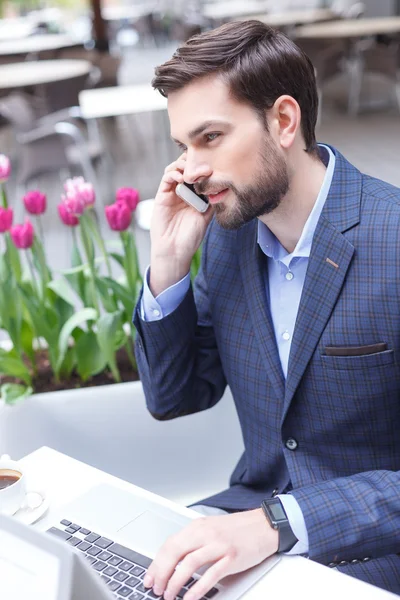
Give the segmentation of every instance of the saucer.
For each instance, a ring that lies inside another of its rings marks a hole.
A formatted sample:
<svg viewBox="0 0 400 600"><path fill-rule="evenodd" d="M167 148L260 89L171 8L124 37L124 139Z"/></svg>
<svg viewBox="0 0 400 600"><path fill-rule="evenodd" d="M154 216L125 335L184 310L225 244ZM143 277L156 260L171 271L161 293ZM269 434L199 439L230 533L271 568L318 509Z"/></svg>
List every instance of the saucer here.
<svg viewBox="0 0 400 600"><path fill-rule="evenodd" d="M27 493L27 502L28 506L21 508L13 515L15 519L25 524L29 525L35 522L45 514L49 507L49 499L44 493L32 491Z"/></svg>

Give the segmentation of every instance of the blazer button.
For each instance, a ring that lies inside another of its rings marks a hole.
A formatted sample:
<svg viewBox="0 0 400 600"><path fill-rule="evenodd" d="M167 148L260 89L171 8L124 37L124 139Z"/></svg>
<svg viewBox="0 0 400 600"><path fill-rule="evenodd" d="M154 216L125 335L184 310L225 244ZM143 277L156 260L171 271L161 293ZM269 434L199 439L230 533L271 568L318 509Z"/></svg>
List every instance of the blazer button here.
<svg viewBox="0 0 400 600"><path fill-rule="evenodd" d="M336 562L332 562L328 564L328 567L330 568L334 568L338 565L337 564Z"/></svg>
<svg viewBox="0 0 400 600"><path fill-rule="evenodd" d="M298 442L293 438L288 438L285 444L286 448L292 451L296 450L298 446Z"/></svg>
<svg viewBox="0 0 400 600"><path fill-rule="evenodd" d="M338 566L345 566L349 564L348 561L342 560L344 561L340 561Z"/></svg>
<svg viewBox="0 0 400 600"><path fill-rule="evenodd" d="M364 563L367 562L371 560L371 557L366 557L362 559L363 564Z"/></svg>
<svg viewBox="0 0 400 600"><path fill-rule="evenodd" d="M359 562L359 559L353 559L350 561L352 565L357 564L359 564L360 560Z"/></svg>

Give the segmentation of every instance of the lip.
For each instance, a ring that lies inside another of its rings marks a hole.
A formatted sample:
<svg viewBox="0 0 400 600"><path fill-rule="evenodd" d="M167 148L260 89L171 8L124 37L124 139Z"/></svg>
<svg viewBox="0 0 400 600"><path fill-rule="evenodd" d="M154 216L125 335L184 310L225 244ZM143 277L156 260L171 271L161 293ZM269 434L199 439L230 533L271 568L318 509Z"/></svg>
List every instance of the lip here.
<svg viewBox="0 0 400 600"><path fill-rule="evenodd" d="M221 201L225 196L228 193L229 189L227 188L224 190L223 190L217 194L208 194L207 197L210 203L211 204L215 204Z"/></svg>

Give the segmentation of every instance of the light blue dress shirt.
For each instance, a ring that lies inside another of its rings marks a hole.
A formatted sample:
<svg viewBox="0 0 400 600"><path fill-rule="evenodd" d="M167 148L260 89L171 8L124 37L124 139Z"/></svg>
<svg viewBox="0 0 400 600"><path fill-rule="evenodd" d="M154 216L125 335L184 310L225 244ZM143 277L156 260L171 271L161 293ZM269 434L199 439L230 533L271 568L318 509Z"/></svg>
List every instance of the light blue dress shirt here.
<svg viewBox="0 0 400 600"><path fill-rule="evenodd" d="M325 177L317 199L304 227L300 238L293 252L289 254L264 223L258 221L258 243L261 249L268 258L268 281L271 315L283 373L286 379L288 367L291 344L301 296L306 274L314 233L329 192L335 167L335 156L328 146L319 145L323 161L327 167ZM143 320L150 321L159 320L173 312L183 300L190 286L190 274L154 298L148 284L149 269L147 268L141 306L141 316ZM300 554L307 553L309 547L307 530L302 512L295 498L289 494L278 495L283 505L294 534L299 540L288 554Z"/></svg>

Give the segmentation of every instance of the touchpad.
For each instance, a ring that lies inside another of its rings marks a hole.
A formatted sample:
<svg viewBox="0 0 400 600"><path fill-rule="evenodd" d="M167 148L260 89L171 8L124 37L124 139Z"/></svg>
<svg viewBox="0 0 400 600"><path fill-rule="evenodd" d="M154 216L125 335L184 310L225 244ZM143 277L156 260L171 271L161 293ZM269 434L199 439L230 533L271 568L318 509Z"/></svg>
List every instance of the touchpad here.
<svg viewBox="0 0 400 600"><path fill-rule="evenodd" d="M143 553L153 557L158 550L168 537L183 528L185 524L191 521L179 515L175 521L173 518L165 518L152 511L147 510L123 527L118 532L118 539L123 538L127 544L133 545Z"/></svg>

